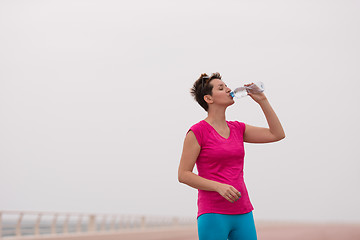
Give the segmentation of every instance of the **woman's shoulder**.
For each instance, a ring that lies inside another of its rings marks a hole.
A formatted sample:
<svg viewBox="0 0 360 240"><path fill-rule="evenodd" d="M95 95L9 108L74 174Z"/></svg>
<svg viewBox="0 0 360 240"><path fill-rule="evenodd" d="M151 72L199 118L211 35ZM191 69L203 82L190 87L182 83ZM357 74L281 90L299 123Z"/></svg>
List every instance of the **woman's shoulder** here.
<svg viewBox="0 0 360 240"><path fill-rule="evenodd" d="M234 127L234 128L238 128L242 130L246 129L245 128L245 124L244 122L236 121L227 121L228 125Z"/></svg>
<svg viewBox="0 0 360 240"><path fill-rule="evenodd" d="M239 121L234 120L236 121L228 121L226 122L230 125L236 126L241 125L246 123Z"/></svg>
<svg viewBox="0 0 360 240"><path fill-rule="evenodd" d="M207 126L204 124L204 120L202 120L194 124L189 128L191 129L202 130Z"/></svg>
<svg viewBox="0 0 360 240"><path fill-rule="evenodd" d="M208 129L204 120L202 120L192 125L188 131L188 132L191 131L193 132L200 146L202 146L206 140L208 133Z"/></svg>

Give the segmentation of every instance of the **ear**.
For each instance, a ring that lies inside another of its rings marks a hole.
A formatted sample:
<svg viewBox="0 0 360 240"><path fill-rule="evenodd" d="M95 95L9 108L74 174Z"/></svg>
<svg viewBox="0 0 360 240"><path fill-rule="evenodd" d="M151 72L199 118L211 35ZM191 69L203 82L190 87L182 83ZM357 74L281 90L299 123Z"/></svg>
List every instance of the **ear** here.
<svg viewBox="0 0 360 240"><path fill-rule="evenodd" d="M207 102L209 104L213 103L213 100L211 95L205 95L204 98L205 102Z"/></svg>

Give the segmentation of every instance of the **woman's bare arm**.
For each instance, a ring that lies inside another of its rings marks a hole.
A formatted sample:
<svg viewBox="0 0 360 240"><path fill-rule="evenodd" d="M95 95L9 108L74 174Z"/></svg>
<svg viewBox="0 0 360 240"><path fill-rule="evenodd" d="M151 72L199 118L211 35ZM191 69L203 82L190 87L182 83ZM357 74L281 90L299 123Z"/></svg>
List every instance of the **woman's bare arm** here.
<svg viewBox="0 0 360 240"><path fill-rule="evenodd" d="M235 188L229 185L206 179L192 172L195 165L195 163L200 152L201 148L193 132L189 131L184 140L183 150L179 166L178 173L178 178L179 182L183 183L197 189L209 191L215 191L217 192L229 201L232 202L236 201L242 195Z"/></svg>
<svg viewBox="0 0 360 240"><path fill-rule="evenodd" d="M275 112L271 106L269 102L263 92L258 94L249 94L260 106L262 109L266 118L269 128L257 127L246 124L246 127L244 135L244 142L255 143L265 143L278 141L285 138L285 134L281 124Z"/></svg>

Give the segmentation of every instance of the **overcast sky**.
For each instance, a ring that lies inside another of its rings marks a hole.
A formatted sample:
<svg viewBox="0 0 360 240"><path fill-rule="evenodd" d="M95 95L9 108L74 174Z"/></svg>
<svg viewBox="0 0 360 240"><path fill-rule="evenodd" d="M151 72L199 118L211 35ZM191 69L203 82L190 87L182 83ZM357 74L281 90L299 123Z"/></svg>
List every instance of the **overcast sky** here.
<svg viewBox="0 0 360 240"><path fill-rule="evenodd" d="M323 221L360 222L359 98L360 78L360 2L355 0L247 1L224 0L220 1L169 0L141 1L91 0L43 0L31 1L1 0L0 8L0 210L21 210L185 216L196 217L197 190L177 182L177 171L185 135L190 126L206 117L206 113L190 96L189 89L201 73L220 72L229 87L234 88L253 81L264 81L266 95L281 121L287 137L280 142L268 144L246 144L245 177L256 220ZM237 100L227 111L227 120L236 120L257 126L267 126L265 117L259 107L250 97Z"/></svg>

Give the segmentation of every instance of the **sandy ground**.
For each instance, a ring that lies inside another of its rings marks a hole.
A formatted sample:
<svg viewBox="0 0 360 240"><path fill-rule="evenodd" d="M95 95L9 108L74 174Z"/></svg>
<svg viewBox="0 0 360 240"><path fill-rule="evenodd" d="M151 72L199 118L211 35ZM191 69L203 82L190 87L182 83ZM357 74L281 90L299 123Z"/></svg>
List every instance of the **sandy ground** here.
<svg viewBox="0 0 360 240"><path fill-rule="evenodd" d="M360 224L292 224L286 223L282 224L276 223L278 224L257 224L258 240L336 240L360 240ZM161 229L153 229L138 231L128 231L112 233L108 233L89 235L68 236L46 237L45 236L38 238L31 237L21 238L10 238L13 240L17 239L40 240L198 240L196 226L190 227L175 228Z"/></svg>
<svg viewBox="0 0 360 240"><path fill-rule="evenodd" d="M360 224L356 225L357 224L273 224L265 225L257 224L257 231L259 240L300 240L353 240L360 240Z"/></svg>

